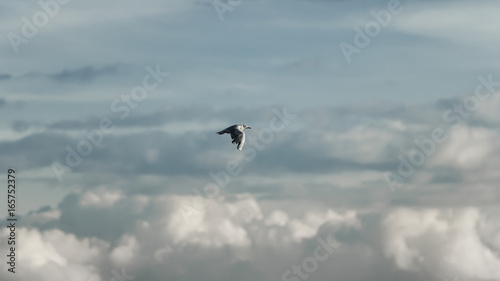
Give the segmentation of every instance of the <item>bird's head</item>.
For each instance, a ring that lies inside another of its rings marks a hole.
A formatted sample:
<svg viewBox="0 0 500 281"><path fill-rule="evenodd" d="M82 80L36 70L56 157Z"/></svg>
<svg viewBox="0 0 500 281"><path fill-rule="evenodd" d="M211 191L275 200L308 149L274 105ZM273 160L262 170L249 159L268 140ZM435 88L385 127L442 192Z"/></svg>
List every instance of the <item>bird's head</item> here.
<svg viewBox="0 0 500 281"><path fill-rule="evenodd" d="M243 124L242 127L243 125L243 129L250 129L252 128L248 126Z"/></svg>

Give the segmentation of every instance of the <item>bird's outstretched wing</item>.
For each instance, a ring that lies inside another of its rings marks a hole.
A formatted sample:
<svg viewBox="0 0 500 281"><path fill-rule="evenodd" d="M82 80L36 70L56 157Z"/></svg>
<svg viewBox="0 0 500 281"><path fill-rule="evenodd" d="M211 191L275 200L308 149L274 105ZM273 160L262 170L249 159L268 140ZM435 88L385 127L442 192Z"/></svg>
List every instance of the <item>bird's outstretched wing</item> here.
<svg viewBox="0 0 500 281"><path fill-rule="evenodd" d="M231 138L234 139L233 135L233 131L235 130L237 125L232 125L234 126L231 126L225 129L218 132L216 133L220 135L227 133L231 134Z"/></svg>
<svg viewBox="0 0 500 281"><path fill-rule="evenodd" d="M235 131L231 132L231 136L233 140L232 143L238 144L237 145L237 149L241 151L245 142L245 133L241 131L237 130L233 130Z"/></svg>
<svg viewBox="0 0 500 281"><path fill-rule="evenodd" d="M216 133L220 135L227 133L230 133L228 129L223 129L225 130L222 130L218 132Z"/></svg>

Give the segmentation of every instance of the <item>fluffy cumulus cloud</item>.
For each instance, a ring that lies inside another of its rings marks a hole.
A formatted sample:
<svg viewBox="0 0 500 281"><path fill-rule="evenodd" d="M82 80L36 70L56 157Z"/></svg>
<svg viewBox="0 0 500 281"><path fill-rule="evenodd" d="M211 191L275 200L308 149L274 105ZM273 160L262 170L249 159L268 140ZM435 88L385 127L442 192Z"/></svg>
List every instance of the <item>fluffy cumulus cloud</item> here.
<svg viewBox="0 0 500 281"><path fill-rule="evenodd" d="M252 195L243 194L229 198L220 198L196 209L196 213L185 214L193 200L198 199L193 196L163 196L150 199L149 207L136 212L134 216L124 213L118 214L132 227L119 233L116 239L106 241L74 228L63 231L56 227L68 214L71 219L77 220L82 217L60 205L61 217L54 217L41 228L23 227L18 229L19 241L18 262L24 266L18 268L18 276L23 280L29 280L36 275L39 280L108 280L123 268L128 276L133 275L142 280L156 274L177 274L180 279L195 273L184 271L214 255L206 269L215 271L225 268L230 271L242 266L248 270L258 272L275 263L266 255L267 250L276 258L292 261L305 255L313 255L309 251L313 240L318 237L331 244L334 234L343 230L360 230L361 226L357 213L353 211L336 211L325 207L299 215L288 214L278 209L272 209L268 215ZM89 207L86 203L92 191L76 195L76 209L84 214ZM267 268L279 277L287 263L282 260L273 268ZM50 215L54 210L45 209L29 216ZM104 212L111 207L107 205L93 205ZM183 266L175 266L170 262L174 260L183 261ZM215 272L206 277L215 280L220 273ZM119 204L127 199L121 198L114 204ZM92 217L96 221L107 219ZM293 254L287 257L282 251ZM1 276L9 276L4 271ZM143 269L150 267L150 272ZM38 273L43 268L43 274Z"/></svg>
<svg viewBox="0 0 500 281"><path fill-rule="evenodd" d="M20 241L23 241L22 246L17 246L17 259L14 273L20 280L31 280L35 279L44 280L87 280L98 281L102 280L97 264L107 252L110 244L95 238L85 238L79 239L73 234L54 229L44 231L34 228L28 228L22 227L17 229L17 245L21 245ZM3 271L0 275L4 278L10 278L12 274L6 270L12 266L4 264L2 267Z"/></svg>
<svg viewBox="0 0 500 281"><path fill-rule="evenodd" d="M398 268L409 270L431 270L445 276L454 275L461 279L470 280L496 280L500 275L500 263L498 243L498 223L489 222L488 227L490 231L483 229L487 215L476 208L464 208L459 210L451 209L446 210L430 209L417 210L407 209L398 209L387 215L383 222L385 233L384 249L387 256L393 259Z"/></svg>
<svg viewBox="0 0 500 281"><path fill-rule="evenodd" d="M439 165L452 166L461 169L476 169L482 166L487 158L497 154L500 143L499 135L495 132L486 128L476 127L462 127L452 131L451 131L446 143L438 152L433 160L433 165Z"/></svg>
<svg viewBox="0 0 500 281"><path fill-rule="evenodd" d="M205 280L230 279L242 274L244 280L276 279L289 280L324 280L333 276L356 276L364 281L374 277L383 280L417 280L421 278L472 280L499 280L500 222L497 218L498 210L482 211L476 207L456 208L391 208L384 212L360 212L346 209L340 210L295 199L278 207L259 202L250 194L223 196L196 205L192 202L207 200L192 196L167 195L152 197L138 196L135 200L147 202L147 207L137 209L133 214L122 212L115 215L114 219L130 226L121 229L114 239L97 237L77 228L62 227L62 218L78 220L90 215L96 226L109 221L109 217L99 217L86 212L91 206L86 203L93 191L74 195L76 212L61 205L57 210L61 216L52 215L56 210L45 208L29 216L46 216L46 222L39 228L27 226L18 229L19 240L18 257L18 275L21 281L36 278L43 280L110 280L118 276L143 280L162 280L167 276L176 280L190 280L203 275ZM92 206L103 212L129 201L124 196L109 204ZM105 232L107 228L115 227L112 223L97 232ZM357 262L355 269L346 265ZM293 211L294 206L307 211ZM8 277L4 270L0 276ZM106 193L102 186L99 192ZM116 194L109 189L108 194Z"/></svg>

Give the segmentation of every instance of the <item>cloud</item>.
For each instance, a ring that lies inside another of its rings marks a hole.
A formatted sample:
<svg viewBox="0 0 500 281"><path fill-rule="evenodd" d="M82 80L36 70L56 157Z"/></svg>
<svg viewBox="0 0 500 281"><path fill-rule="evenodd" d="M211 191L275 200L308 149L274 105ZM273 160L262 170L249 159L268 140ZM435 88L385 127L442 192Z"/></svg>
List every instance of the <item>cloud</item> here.
<svg viewBox="0 0 500 281"><path fill-rule="evenodd" d="M14 131L19 132L23 132L27 131L30 127L30 124L27 122L20 120L16 120L12 122L11 127Z"/></svg>
<svg viewBox="0 0 500 281"><path fill-rule="evenodd" d="M82 158L82 164L74 168L72 174L78 177L93 173L95 180L84 180L84 184L94 184L105 178L118 176L135 184L119 184L126 191L134 190L134 185L142 185L142 192L155 194L169 192L191 193L191 189L181 187L183 183L193 187L202 187L215 181L209 174L224 171L229 159L234 159L242 170L240 175L231 177L227 193L247 192L259 193L270 198L297 197L304 196L303 192L319 200L324 200L326 194L342 193L345 198L334 196L337 203L349 202L358 206L370 201L370 193L351 194L343 193L346 189L372 190L373 186L386 185L382 173L388 171L398 171L399 155L406 157L411 149L416 149L415 141L428 137L435 126L442 126L442 108L435 108L431 102L425 111L423 105L409 106L399 109L400 105L374 104L368 111L363 111L366 106L322 108L303 111L290 127L274 135L273 140L257 150L250 138L254 138L262 145L259 135L273 117L268 108L251 108L216 110L205 107L181 108L167 107L152 113L140 113L132 115L121 123L117 120L115 132L103 135L101 145L93 146L91 154ZM488 127L477 127L471 122L467 122L462 127L450 130L447 141L436 146L435 153L429 156L424 165L418 167L414 175L406 184L407 191L433 189L435 185L444 185L450 189L468 191L468 185L479 179L494 182L497 178L491 169L498 164L495 155L500 148L495 131ZM42 133L35 133L14 141L0 143L0 150L5 155L1 162L7 166L12 159L21 159L26 152L31 156L18 164L21 169L41 169L56 161L66 165L67 145L76 150L77 144L86 138L80 133L82 129L91 130L97 128L99 117L54 122L46 126ZM226 138L218 137L214 132L230 123L240 113L253 130L247 132L246 154L252 149L256 150L256 158L248 162L242 153L237 154ZM416 204L422 200L434 200L410 192L392 203ZM456 193L449 197L438 197L447 202L453 198L463 202L467 197ZM38 149L40 143L51 143L51 149L42 150ZM27 124L17 121L14 129L21 129ZM120 181L114 180L109 184L115 184ZM54 174L48 176L57 179Z"/></svg>
<svg viewBox="0 0 500 281"><path fill-rule="evenodd" d="M83 67L71 70L66 69L62 71L57 73L49 74L48 77L57 82L67 83L68 82L77 82L79 83L90 82L101 76L113 74L117 72L117 66L106 66L101 68L97 68L90 66Z"/></svg>
<svg viewBox="0 0 500 281"><path fill-rule="evenodd" d="M278 251L271 255L288 261L277 263L289 267L295 255L307 254L309 250L305 243L320 235L323 227L336 231L346 228L360 229L360 225L355 211L339 212L324 207L316 211L311 211L299 216L288 213L284 214L292 219L286 223L269 224L270 216L262 211L262 206L250 195L240 195L233 197L222 197L190 217L185 216L185 208L196 198L192 196L149 196L138 209L138 201L133 203L124 197L119 199L112 205L100 206L82 204L88 200L89 191L80 195L72 194L67 197L58 209L60 216L54 216L51 229L20 228L19 233L20 239L30 239L23 247L23 252L39 250L37 255L31 255L23 261L26 267L20 276L21 280L28 280L40 266L49 267L47 275L58 268L67 268L57 275L52 275L53 280L79 280L77 276L91 280L106 280L113 268L126 268L126 271L140 279L152 274L163 274L167 271L178 277L183 274L195 274L194 268L190 268L189 264L199 264L211 255L212 261L205 265L206 269L213 267L215 273L207 275L207 280L213 280L218 275L217 270L221 264L226 266L237 275L239 265L246 264L248 269L264 276L263 267L273 261L272 257L264 258L265 248ZM93 234L101 233L103 229L117 230L117 224L127 225L114 239L104 236L95 237ZM141 270L146 264L157 265L151 270L145 271ZM121 207L132 206L134 212L123 212ZM293 256L287 259L279 250L284 249ZM281 274L282 267L278 266L271 270L276 274ZM65 220L79 223L61 227ZM37 215L54 211L44 207ZM179 265L172 264L173 259L178 259ZM139 200L142 196L132 196L133 200ZM101 188L101 192L114 193ZM46 280L46 276L42 274L39 278ZM80 228L84 224L87 230ZM95 207L97 212L90 212Z"/></svg>
<svg viewBox="0 0 500 281"><path fill-rule="evenodd" d="M493 31L491 23L499 20L493 16L500 10L498 4L493 1L487 1L480 4L481 5L462 2L445 1L434 5L434 9L428 9L426 5L416 3L416 8L411 13L407 13L405 17L395 23L395 27L401 31L431 37L447 38L456 42L465 42L482 48L489 49L493 45L498 43L497 39L490 36ZM450 16L438 17L444 13L450 14Z"/></svg>
<svg viewBox="0 0 500 281"><path fill-rule="evenodd" d="M499 152L500 140L499 136L497 134L490 130L482 128L472 128L464 126L450 131L447 141L431 160L433 165L439 165L449 167L454 167L462 169L476 169L482 166L484 160L494 155Z"/></svg>
<svg viewBox="0 0 500 281"><path fill-rule="evenodd" d="M22 251L36 253L22 256L23 267L19 272L19 280L30 280L41 265L48 270L37 277L42 280L82 280L106 280L113 277L113 272L125 271L127 275L143 280L156 280L168 273L173 278L192 278L204 274L206 280L230 280L241 273L243 280L268 279L275 275L279 279L285 271L296 265L300 266L307 257L313 256L319 240L331 236L339 245L327 260L320 263L314 272L307 273L310 280L324 280L332 275L359 280L412 280L452 278L471 280L498 280L498 260L500 226L496 215L498 210L481 211L477 208L390 208L383 212L373 211L361 214L354 210L336 210L322 204L300 200L279 203L279 209L274 203L258 200L252 195L220 196L206 204L192 204L198 200L196 196L161 195L157 196L133 195L112 200L113 204L99 205L84 204L91 194L116 194L116 189L100 187L94 190L69 195L57 209L59 216L51 216L50 229L41 230L28 225L18 230L24 244ZM44 208L31 215L49 214L57 210ZM114 237L100 235L105 231L118 231ZM67 225L68 220L80 223Z"/></svg>
<svg viewBox="0 0 500 281"><path fill-rule="evenodd" d="M12 78L12 75L10 74L0 74L0 81L4 80L8 80Z"/></svg>
<svg viewBox="0 0 500 281"><path fill-rule="evenodd" d="M71 69L64 69L60 71L51 73L42 72L38 71L33 71L20 76L15 79L34 79L38 78L47 79L54 82L59 83L79 83L79 84L92 82L97 79L104 76L112 76L118 74L122 65L123 64L113 64L100 67L91 66L87 66L79 67Z"/></svg>
<svg viewBox="0 0 500 281"><path fill-rule="evenodd" d="M123 195L118 191L111 192L102 188L99 190L86 192L80 202L82 206L105 207L110 207L116 202L123 198Z"/></svg>
<svg viewBox="0 0 500 281"><path fill-rule="evenodd" d="M117 246L112 251L110 254L110 258L115 265L124 266L131 262L136 255L139 250L139 245L135 237L130 235L126 234L120 240Z"/></svg>
<svg viewBox="0 0 500 281"><path fill-rule="evenodd" d="M384 227L386 232L385 249L386 254L393 259L398 267L407 270L430 270L446 276L456 276L460 279L479 279L496 280L500 274L500 260L498 256L498 248L491 248L482 241L484 233L480 233L477 225L484 220L484 215L476 208L466 208L458 210L418 210L404 209L396 210L387 216L384 221ZM499 227L492 224L490 227Z"/></svg>
<svg viewBox="0 0 500 281"><path fill-rule="evenodd" d="M305 71L310 70L316 70L320 68L324 65L324 58L316 57L309 57L294 62L288 63L281 67L285 70L292 70L296 69Z"/></svg>
<svg viewBox="0 0 500 281"><path fill-rule="evenodd" d="M46 132L37 133L29 134L25 137L14 141L6 141L0 142L0 152L3 156L0 162L0 166L6 168L16 162L16 166L22 169L38 168L47 166L51 164L57 156L62 154L65 146L69 144L71 139L61 134L57 134ZM39 148L43 147L46 149L40 150Z"/></svg>
<svg viewBox="0 0 500 281"><path fill-rule="evenodd" d="M16 275L19 280L31 280L35 279L42 280L89 280L98 281L102 280L95 260L99 260L101 255L106 252L109 245L103 241L91 238L78 239L74 235L66 233L56 229L45 231L40 231L36 229L21 227L16 229L19 241L23 241L23 247L17 247L17 255L18 263L25 265L21 268L16 266ZM12 274L7 271L7 265L3 264L1 276L7 278L7 274Z"/></svg>

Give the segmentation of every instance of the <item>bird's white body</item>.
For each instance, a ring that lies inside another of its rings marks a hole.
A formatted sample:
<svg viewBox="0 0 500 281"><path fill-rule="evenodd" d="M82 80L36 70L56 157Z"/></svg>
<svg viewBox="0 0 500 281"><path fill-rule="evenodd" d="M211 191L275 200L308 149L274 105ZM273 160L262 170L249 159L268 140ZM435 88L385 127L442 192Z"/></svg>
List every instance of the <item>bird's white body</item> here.
<svg viewBox="0 0 500 281"><path fill-rule="evenodd" d="M252 128L243 124L238 124L229 127L221 131L217 132L220 135L227 133L230 134L233 141L231 142L237 144L237 149L241 151L243 146L245 142L245 135L244 130L246 129L250 129Z"/></svg>

